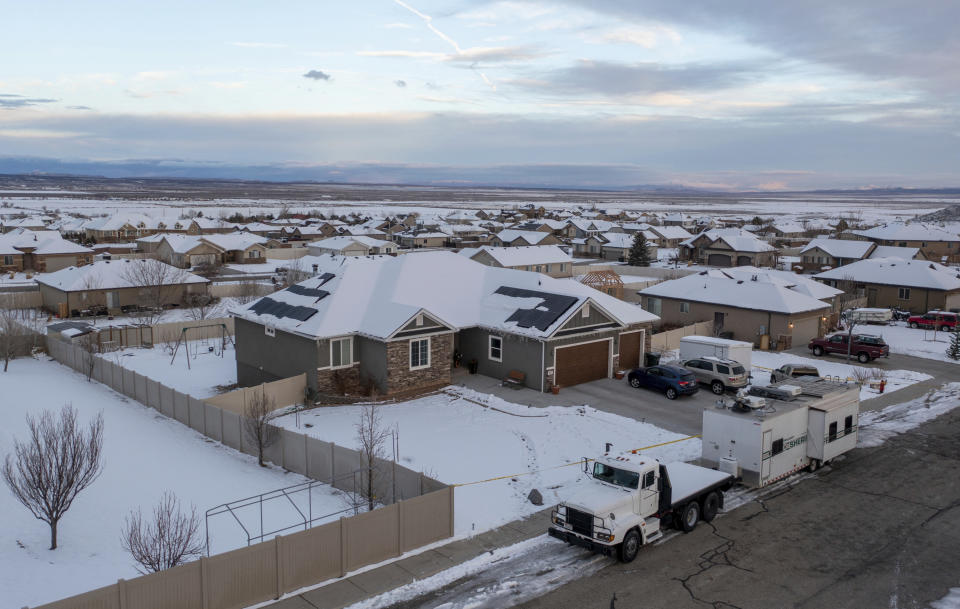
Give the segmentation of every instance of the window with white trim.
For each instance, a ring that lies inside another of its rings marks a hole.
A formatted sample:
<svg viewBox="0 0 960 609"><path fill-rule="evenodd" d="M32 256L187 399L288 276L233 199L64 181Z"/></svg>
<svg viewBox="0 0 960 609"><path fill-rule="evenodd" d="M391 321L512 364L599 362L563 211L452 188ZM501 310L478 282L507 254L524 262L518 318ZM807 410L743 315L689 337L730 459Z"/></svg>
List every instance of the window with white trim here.
<svg viewBox="0 0 960 609"><path fill-rule="evenodd" d="M679 305L679 309L681 313L688 313L690 309L690 305L689 302L680 302Z"/></svg>
<svg viewBox="0 0 960 609"><path fill-rule="evenodd" d="M276 329L275 326L268 324L267 323L264 327L265 334L266 336L275 337L276 333Z"/></svg>
<svg viewBox="0 0 960 609"><path fill-rule="evenodd" d="M410 354L410 370L426 368L430 366L430 339L428 338L410 340L409 344Z"/></svg>
<svg viewBox="0 0 960 609"><path fill-rule="evenodd" d="M489 337L489 341L488 358L494 361L501 362L502 360L502 337L491 335Z"/></svg>
<svg viewBox="0 0 960 609"><path fill-rule="evenodd" d="M345 337L347 338L334 339L330 341L330 364L331 368L338 368L351 366L353 362L352 353L352 337Z"/></svg>
<svg viewBox="0 0 960 609"><path fill-rule="evenodd" d="M647 299L647 310L651 313L658 316L661 314L662 306L662 301L660 298L648 296Z"/></svg>
<svg viewBox="0 0 960 609"><path fill-rule="evenodd" d="M911 289L902 287L898 289L898 300L910 300L910 295Z"/></svg>

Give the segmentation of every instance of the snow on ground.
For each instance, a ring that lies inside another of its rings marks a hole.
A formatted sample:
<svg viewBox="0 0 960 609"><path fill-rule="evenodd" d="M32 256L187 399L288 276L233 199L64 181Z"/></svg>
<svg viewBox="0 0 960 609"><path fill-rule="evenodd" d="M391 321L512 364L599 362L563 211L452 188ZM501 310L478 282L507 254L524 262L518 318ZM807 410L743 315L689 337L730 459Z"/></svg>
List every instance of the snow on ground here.
<svg viewBox="0 0 960 609"><path fill-rule="evenodd" d="M30 273L31 277L29 280L26 272L17 272L12 274L8 272L5 272L0 274L0 286L8 287L17 286L35 286L36 284L35 278L41 274L35 273Z"/></svg>
<svg viewBox="0 0 960 609"><path fill-rule="evenodd" d="M180 346L172 362L171 350L158 346L151 348L129 348L100 355L100 357L184 393L200 399L218 394L216 386L228 386L236 383L236 361L233 347L229 342L221 357L221 342L217 339L190 341Z"/></svg>
<svg viewBox="0 0 960 609"><path fill-rule="evenodd" d="M565 465L585 457L593 457L603 452L605 442L612 442L616 451L636 449L684 437L646 423L584 407L561 407L535 408L513 404L494 396L459 388L447 388L448 393L440 393L406 402L379 406L384 425L399 430L400 464L415 470L420 470L448 484L460 484L507 476L502 480L458 487L456 491L456 535L478 533L542 509L526 500L530 490L536 488L543 494L545 506L557 502L564 491L564 486L575 482L582 474L579 465ZM344 446L356 447L355 428L362 405L315 409L301 414L301 422L313 424L312 428L300 430ZM644 453L667 461L688 460L700 457L700 440L692 439L649 450ZM296 425L294 415L279 418L279 425L292 429Z"/></svg>
<svg viewBox="0 0 960 609"><path fill-rule="evenodd" d="M956 588L952 588L946 596L930 604L930 609L960 609L960 587Z"/></svg>
<svg viewBox="0 0 960 609"><path fill-rule="evenodd" d="M861 413L859 421L859 437L858 446L865 447L878 446L892 436L911 430L960 406L960 383L948 383L942 387L932 391L925 396L900 404L892 405L882 410Z"/></svg>
<svg viewBox="0 0 960 609"><path fill-rule="evenodd" d="M838 377L842 379L852 380L857 369L869 374L874 369L843 363L838 356L826 356L818 359L806 358L787 353L758 351L752 351L752 385L765 386L769 384L771 370L787 364L798 364L816 367L822 376ZM931 379L931 375L907 370L886 370L886 380L885 393L890 393L919 382ZM879 391L865 385L861 388L860 397L862 401L880 396Z"/></svg>
<svg viewBox="0 0 960 609"><path fill-rule="evenodd" d="M256 264L232 264L224 265L224 270L223 274L226 275L232 274L229 271L240 274L254 274L275 273L279 267L288 267L293 261L286 259L268 259L267 262Z"/></svg>
<svg viewBox="0 0 960 609"><path fill-rule="evenodd" d="M956 363L960 364L960 361L947 359L946 353L951 336L948 332L909 328L903 321L895 325L880 326L868 325L860 325L855 328L856 333L881 335L890 347L891 353L908 355L918 357Z"/></svg>
<svg viewBox="0 0 960 609"><path fill-rule="evenodd" d="M164 490L174 491L184 505L195 504L202 518L207 509L226 502L307 481L304 477L275 468L259 468L255 459L211 441L196 432L114 392L55 362L23 358L11 361L9 372L0 373L3 401L0 423L0 456L12 452L14 438L25 438L25 414L38 414L45 409L58 411L65 403L72 403L84 424L99 411L104 413L103 474L80 495L59 525L59 549L49 551L49 528L16 502L5 485L0 486L0 593L3 607L35 606L138 575L119 542L124 515L141 505L148 514ZM222 517L211 519L211 552L220 552L246 545L246 537L232 519ZM266 531L295 523L297 517L289 503L276 501L264 505ZM322 486L313 493L314 513L330 513L345 508L340 494ZM255 534L259 534L259 509L249 508L239 516ZM302 506L306 501L305 493L296 500Z"/></svg>

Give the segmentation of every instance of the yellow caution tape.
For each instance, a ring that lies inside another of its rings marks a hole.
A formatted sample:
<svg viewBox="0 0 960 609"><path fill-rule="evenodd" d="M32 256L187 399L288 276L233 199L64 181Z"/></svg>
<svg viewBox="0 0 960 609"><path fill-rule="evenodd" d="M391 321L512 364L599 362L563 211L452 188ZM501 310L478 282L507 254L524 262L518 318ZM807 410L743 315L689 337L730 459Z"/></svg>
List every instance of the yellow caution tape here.
<svg viewBox="0 0 960 609"><path fill-rule="evenodd" d="M595 460L588 458L586 459L551 467L519 473L495 477L471 482L454 484L453 487L459 487L473 485L524 476L575 465L581 465ZM628 451L634 455L642 451L664 446L692 439L702 437L698 434L635 449Z"/></svg>

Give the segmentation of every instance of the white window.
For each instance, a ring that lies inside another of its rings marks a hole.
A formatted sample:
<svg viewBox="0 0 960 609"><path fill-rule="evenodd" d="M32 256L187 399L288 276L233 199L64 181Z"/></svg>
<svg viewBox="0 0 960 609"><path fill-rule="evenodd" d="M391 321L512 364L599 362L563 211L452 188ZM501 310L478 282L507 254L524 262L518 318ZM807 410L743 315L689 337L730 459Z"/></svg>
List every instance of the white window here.
<svg viewBox="0 0 960 609"><path fill-rule="evenodd" d="M900 287L898 291L898 298L901 300L910 300L910 292L911 292L910 288L904 288Z"/></svg>
<svg viewBox="0 0 960 609"><path fill-rule="evenodd" d="M689 302L680 302L679 306L680 308L680 312L683 313L688 313L690 309L690 307Z"/></svg>
<svg viewBox="0 0 960 609"><path fill-rule="evenodd" d="M275 337L276 331L276 330L275 326L268 324L264 326L265 336Z"/></svg>
<svg viewBox="0 0 960 609"><path fill-rule="evenodd" d="M652 297L647 297L647 310L651 313L658 316L661 314L662 306L662 301L660 298Z"/></svg>
<svg viewBox="0 0 960 609"><path fill-rule="evenodd" d="M488 355L490 360L501 362L502 360L502 337L490 335L489 338L489 350Z"/></svg>
<svg viewBox="0 0 960 609"><path fill-rule="evenodd" d="M260 251L258 250L249 250L247 254L248 258L259 258L260 256Z"/></svg>
<svg viewBox="0 0 960 609"><path fill-rule="evenodd" d="M415 321L415 325L418 326L422 326L424 322L424 319L422 314L416 316Z"/></svg>
<svg viewBox="0 0 960 609"><path fill-rule="evenodd" d="M565 272L565 263L561 263L560 266L560 273Z"/></svg>
<svg viewBox="0 0 960 609"><path fill-rule="evenodd" d="M410 340L410 370L428 368L430 365L430 338Z"/></svg>
<svg viewBox="0 0 960 609"><path fill-rule="evenodd" d="M583 306L582 311L582 317L587 319L590 315L590 305L591 304L587 303Z"/></svg>
<svg viewBox="0 0 960 609"><path fill-rule="evenodd" d="M348 367L353 364L352 353L352 337L330 340L330 348L331 352L330 359L330 364L332 368Z"/></svg>

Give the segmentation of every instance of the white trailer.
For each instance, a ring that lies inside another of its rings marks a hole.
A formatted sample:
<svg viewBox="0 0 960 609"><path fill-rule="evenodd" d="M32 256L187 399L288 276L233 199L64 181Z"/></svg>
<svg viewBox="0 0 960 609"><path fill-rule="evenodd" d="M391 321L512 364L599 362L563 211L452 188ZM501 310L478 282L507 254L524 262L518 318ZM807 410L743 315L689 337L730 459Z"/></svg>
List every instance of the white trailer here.
<svg viewBox="0 0 960 609"><path fill-rule="evenodd" d="M803 469L813 470L855 447L857 440L859 405L859 387L854 384L839 383L812 377L801 377L780 382L762 389L768 397L739 400L740 406L709 409L703 412L702 461L704 465L736 473L747 486L760 487L773 483ZM787 399L776 399L770 395L779 395Z"/></svg>
<svg viewBox="0 0 960 609"><path fill-rule="evenodd" d="M708 357L714 357L736 361L743 365L748 372L752 369L752 353L753 345L748 342L732 340L706 336L694 336L682 337L679 342L680 360L684 361L695 358Z"/></svg>
<svg viewBox="0 0 960 609"><path fill-rule="evenodd" d="M853 322L864 324L868 323L885 324L893 320L894 316L892 310L883 308L858 308L846 312L848 319Z"/></svg>

